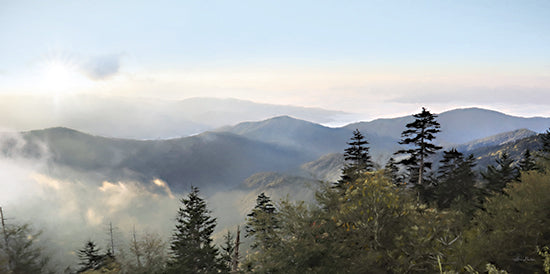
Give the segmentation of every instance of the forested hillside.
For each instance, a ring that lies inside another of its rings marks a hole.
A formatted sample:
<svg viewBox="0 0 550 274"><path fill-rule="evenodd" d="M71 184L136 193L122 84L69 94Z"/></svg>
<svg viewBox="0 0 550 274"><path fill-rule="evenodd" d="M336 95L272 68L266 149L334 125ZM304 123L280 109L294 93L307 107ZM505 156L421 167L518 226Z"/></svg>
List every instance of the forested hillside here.
<svg viewBox="0 0 550 274"><path fill-rule="evenodd" d="M550 131L540 134L522 129L490 136L458 146L446 146L438 140L444 129L439 116L424 108L403 125L400 139L371 138L374 134L363 134L360 129L330 128L288 117L280 117L256 123L246 123L191 137L167 140L136 141L93 136L65 128L56 128L2 136L2 160L34 165L32 180L38 181L42 193L28 192L29 197L52 196L37 200L46 204L36 213L49 213L50 203L54 201L63 215L76 214L52 230L50 225L45 238L35 224L17 220L12 205L5 210L4 241L0 243L0 269L7 273L211 273L298 273L446 273L506 271L513 273L549 272L550 220L546 211L550 206ZM392 140L396 149L384 157L385 162L374 156L376 144ZM84 223L80 235L65 230ZM101 225L106 242L98 241L97 230ZM51 247L58 247L58 252L47 252ZM171 237L166 234L166 227L171 227ZM26 199L33 209L37 203ZM150 230L154 225L163 229Z"/></svg>

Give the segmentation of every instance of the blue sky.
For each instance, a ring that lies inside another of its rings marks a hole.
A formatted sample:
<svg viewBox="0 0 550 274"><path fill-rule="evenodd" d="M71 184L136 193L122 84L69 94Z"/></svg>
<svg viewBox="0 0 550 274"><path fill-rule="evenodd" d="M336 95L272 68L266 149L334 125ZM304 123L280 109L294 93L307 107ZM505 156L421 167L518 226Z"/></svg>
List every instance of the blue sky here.
<svg viewBox="0 0 550 274"><path fill-rule="evenodd" d="M369 117L394 116L417 111L420 105L426 105L437 111L464 106L481 106L525 116L550 116L550 1L240 1L0 1L0 94L37 94L56 96L96 93L105 96L153 97L179 99L198 96L233 97L263 102L320 107L366 113Z"/></svg>

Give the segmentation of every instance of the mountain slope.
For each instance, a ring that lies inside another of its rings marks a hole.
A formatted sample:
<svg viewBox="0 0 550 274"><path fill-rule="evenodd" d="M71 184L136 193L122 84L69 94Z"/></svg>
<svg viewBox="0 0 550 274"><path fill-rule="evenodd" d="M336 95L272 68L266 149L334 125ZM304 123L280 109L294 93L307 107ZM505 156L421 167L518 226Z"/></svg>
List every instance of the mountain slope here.
<svg viewBox="0 0 550 274"><path fill-rule="evenodd" d="M105 180L129 180L148 181L158 178L164 180L176 191L185 191L192 184L206 190L210 188L223 189L235 186L254 173L265 171L284 171L297 168L302 163L313 158L301 152L252 140L228 132L208 133L190 137L166 140L139 141L99 137L64 128L52 128L43 130L27 132L22 135L27 142L22 149L22 156L46 159L50 173L58 177L84 178L98 182Z"/></svg>
<svg viewBox="0 0 550 274"><path fill-rule="evenodd" d="M514 131L502 133L473 141L457 146L455 147L459 151L469 151L480 148L501 145L503 145L507 143L512 142L525 138L536 135L537 133L533 131L526 129L520 129Z"/></svg>
<svg viewBox="0 0 550 274"><path fill-rule="evenodd" d="M347 127L337 128L331 128L286 116L281 116L258 122L249 122L241 123L235 126L222 128L218 131L230 132L250 139L283 146L294 149L300 149L318 157L326 154L343 152L349 140L353 135L353 129ZM377 161L396 150L398 146L396 139L386 136L380 136L371 132L364 133L371 149L370 152L376 162Z"/></svg>
<svg viewBox="0 0 550 274"><path fill-rule="evenodd" d="M467 108L463 109L457 109L444 112L438 115L437 121L441 124L441 131L437 136L436 141L440 144L448 146L461 144L501 133L525 128L537 132L542 132L550 126L550 118L543 118L539 117L529 118L517 117L490 110L475 108ZM400 139L401 132L405 129L405 125L415 119L411 116L390 119L379 119L368 122L361 122L348 125L344 127L352 130L356 128L363 132L396 139Z"/></svg>
<svg viewBox="0 0 550 274"><path fill-rule="evenodd" d="M344 112L312 108L257 103L249 101L233 99L201 98L193 98L182 100L167 100L147 98L131 97L98 96L89 94L69 94L58 100L46 95L31 95L13 96L9 94L0 94L0 99L4 102L6 107L0 109L0 127L17 131L21 131L62 126L97 135L109 137L137 139L163 139L174 138L196 134L227 125L232 125L245 121L261 120L282 115L290 115L318 123L330 122ZM32 109L32 116L28 113Z"/></svg>

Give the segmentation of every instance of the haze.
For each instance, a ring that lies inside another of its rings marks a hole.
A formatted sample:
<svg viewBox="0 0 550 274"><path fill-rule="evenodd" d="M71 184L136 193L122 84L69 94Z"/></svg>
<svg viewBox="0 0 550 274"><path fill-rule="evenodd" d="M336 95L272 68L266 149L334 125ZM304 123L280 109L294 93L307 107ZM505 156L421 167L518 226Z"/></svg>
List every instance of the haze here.
<svg viewBox="0 0 550 274"><path fill-rule="evenodd" d="M550 16L550 3L546 1L303 1L153 1L0 1L0 95L0 109L12 103L4 97L39 96L41 102L55 104L66 97L83 95L123 102L125 98L184 99L194 97L236 98L263 103L316 107L359 113L366 119L401 116L416 112L424 104L437 113L457 107L483 107L521 116L550 116ZM74 102L75 108L87 101ZM32 107L25 115L33 114Z"/></svg>

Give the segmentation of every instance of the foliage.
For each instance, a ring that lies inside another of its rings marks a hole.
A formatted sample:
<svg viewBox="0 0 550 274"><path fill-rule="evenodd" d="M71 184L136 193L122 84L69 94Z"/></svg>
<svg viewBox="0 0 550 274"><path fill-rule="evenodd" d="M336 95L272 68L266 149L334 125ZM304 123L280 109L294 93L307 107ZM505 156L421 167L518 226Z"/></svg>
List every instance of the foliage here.
<svg viewBox="0 0 550 274"><path fill-rule="evenodd" d="M531 154L529 149L527 149L522 156L522 158L520 161L518 166L519 166L520 171L526 172L528 171L535 170L537 169L537 165L534 158Z"/></svg>
<svg viewBox="0 0 550 274"><path fill-rule="evenodd" d="M233 261L233 258L235 250L235 244L234 239L235 241L233 234L228 230L223 239L223 244L221 248L221 258L222 262L226 265L227 269L231 269Z"/></svg>
<svg viewBox="0 0 550 274"><path fill-rule="evenodd" d="M384 168L384 175L391 181L396 185L400 185L403 184L403 180L401 176L399 174L399 169L395 160L393 157L390 157Z"/></svg>
<svg viewBox="0 0 550 274"><path fill-rule="evenodd" d="M476 177L473 169L476 164L473 155L469 155L466 159L463 154L455 149L451 149L444 152L438 172L437 184L435 188L435 195L437 204L439 208L449 208L454 203L461 201L472 201L476 195L476 187L475 189Z"/></svg>
<svg viewBox="0 0 550 274"><path fill-rule="evenodd" d="M435 138L435 134L440 133L440 125L436 120L437 115L431 113L423 107L421 112L413 115L416 119L412 122L406 125L406 130L401 133L402 139L399 144L408 146L408 148L400 150L395 153L397 155L408 155L408 157L399 161L398 163L404 165L409 170L409 182L417 183L417 185L422 186L426 169L431 169L432 162L426 161L428 157L443 148L432 143Z"/></svg>
<svg viewBox="0 0 550 274"><path fill-rule="evenodd" d="M205 200L198 196L200 190L196 187L192 187L190 192L187 197L181 199L183 207L179 208L176 220L176 228L172 238L170 248L171 256L168 267L170 272L175 273L212 273L224 269L217 257L218 251L214 246L212 242L212 237L216 224L216 219L210 216L210 212L207 208Z"/></svg>
<svg viewBox="0 0 550 274"><path fill-rule="evenodd" d="M372 171L373 165L369 151L368 142L358 129L353 132L353 136L348 143L347 142L348 146L345 150L344 157L345 162L344 166L342 170L342 178L337 182L337 187L341 187L342 184L346 182L354 181L365 172Z"/></svg>
<svg viewBox="0 0 550 274"><path fill-rule="evenodd" d="M482 173L482 177L487 181L486 188L489 191L496 193L502 193L507 184L515 181L519 181L520 173L517 167L513 163L513 159L510 158L506 152L505 152L500 155L500 157L496 160L497 166L489 165L485 173Z"/></svg>
<svg viewBox="0 0 550 274"><path fill-rule="evenodd" d="M493 261L497 266L513 273L532 273L538 270L543 263L540 257L536 253L536 247L547 245L550 241L550 216L547 211L550 206L550 175L538 172L529 172L522 174L522 183L516 182L511 183L502 191L505 193L496 195L488 199L482 211L478 211L472 223L472 227L469 232L468 244L465 248L471 253L470 261L474 266Z"/></svg>
<svg viewBox="0 0 550 274"><path fill-rule="evenodd" d="M253 242L251 246L255 249L266 250L277 245L278 243L277 231L279 227L278 213L270 198L262 192L256 199L256 204L252 211L247 216L246 233L246 237L253 237Z"/></svg>
<svg viewBox="0 0 550 274"><path fill-rule="evenodd" d="M135 274L144 273L162 273L164 272L167 260L166 247L166 242L158 234L150 233L145 233L143 237L139 239L135 238L129 248L129 251L132 256L131 258L126 258L123 267L125 273L137 273Z"/></svg>
<svg viewBox="0 0 550 274"><path fill-rule="evenodd" d="M3 239L0 242L0 272L13 273L13 274L38 273L50 273L49 258L44 252L43 248L37 244L41 233L33 231L29 224L25 224L21 225L6 225Z"/></svg>

